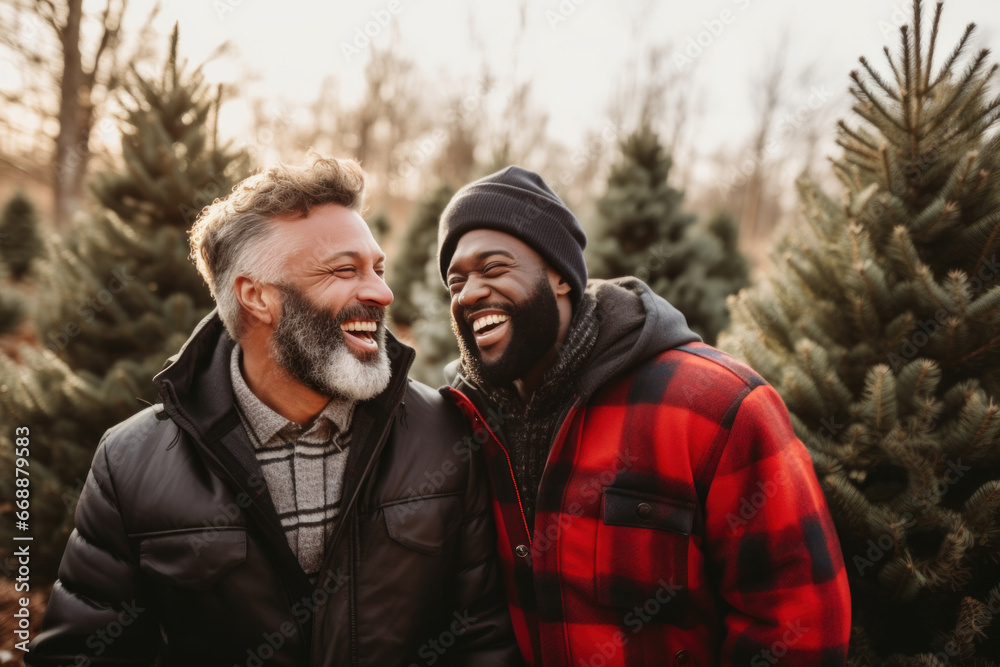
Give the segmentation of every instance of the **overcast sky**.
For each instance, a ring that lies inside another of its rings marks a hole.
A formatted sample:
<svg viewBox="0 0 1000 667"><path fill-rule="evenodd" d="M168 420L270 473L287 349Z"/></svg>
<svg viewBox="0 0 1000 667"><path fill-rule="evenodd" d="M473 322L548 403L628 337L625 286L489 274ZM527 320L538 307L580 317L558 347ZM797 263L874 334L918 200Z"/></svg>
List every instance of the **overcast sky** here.
<svg viewBox="0 0 1000 667"><path fill-rule="evenodd" d="M670 46L675 56L665 66L693 68L693 94L699 112L685 134L703 158L719 148L743 149L754 122L751 87L780 45L786 46L790 79L784 95L788 107L820 107L831 116L828 138L833 139L833 120L847 104L848 74L863 53L886 72L881 46L898 47L897 25L909 19L909 0L714 0L692 1L529 0L523 38L518 42L519 2L487 0L290 0L280 4L263 0L200 0L196 2L164 2L154 27L166 36L176 20L181 25L182 55L200 64L224 41L235 47L232 56L212 61L205 71L211 82L236 83L252 78L223 108L221 132L239 143L248 125L250 101L265 98L294 111L315 98L324 78L334 77L346 104L359 95L370 50L366 39L383 46L396 39L403 54L415 60L431 81L449 80L459 90L473 92L484 62L501 81L532 81L534 105L549 115L549 133L572 151L583 145L584 131L605 126L609 99L637 57L650 47ZM946 0L936 62L949 52L969 21L980 25L974 46L1000 47L1000 13L995 0ZM131 0L128 33L149 16L154 0ZM0 82L19 76L10 63L0 63ZM99 12L104 0L85 0L88 11ZM925 15L929 21L934 6L925 0ZM428 96L445 94L429 85ZM115 141L114 132L106 132L105 140Z"/></svg>
<svg viewBox="0 0 1000 667"><path fill-rule="evenodd" d="M849 74L861 53L882 64L881 45L898 43L893 26L909 16L909 1L728 0L637 2L602 0L532 0L527 7L527 27L517 55L517 79L533 79L535 102L549 113L551 134L572 146L587 127L599 127L604 121L608 99L631 58L650 45L670 44L695 68L696 86L703 110L693 131L704 147L739 141L751 130L751 82L781 42L787 42L790 72L815 65L808 80L796 82L788 95L805 103L824 87L842 101ZM157 25L166 34L175 20L181 23L183 52L197 63L227 39L238 48L239 58L260 77L246 92L295 103L313 99L324 76L336 76L344 96L358 95L368 51L360 34L367 31L378 45L399 38L404 53L418 60L424 72L471 83L485 58L500 75L510 75L518 23L518 3L481 0L367 0L269 3L262 0L206 0L196 3L166 2ZM980 25L977 46L995 46L1000 33L1000 17L995 0L948 0L945 5L939 54L951 48L968 21ZM209 78L225 81L240 75L228 59L208 68ZM239 100L228 108L229 130L236 133L242 116ZM133 17L143 15L146 0L132 1ZM682 66L672 58L667 67ZM925 2L928 17L934 5Z"/></svg>

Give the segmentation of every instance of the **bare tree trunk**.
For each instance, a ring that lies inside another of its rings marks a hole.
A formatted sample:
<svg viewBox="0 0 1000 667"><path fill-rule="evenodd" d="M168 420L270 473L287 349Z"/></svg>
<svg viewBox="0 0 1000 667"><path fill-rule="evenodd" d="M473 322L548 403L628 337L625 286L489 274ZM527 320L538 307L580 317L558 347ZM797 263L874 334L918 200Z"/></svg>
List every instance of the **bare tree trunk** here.
<svg viewBox="0 0 1000 667"><path fill-rule="evenodd" d="M57 227L67 225L78 207L78 189L86 163L87 141L81 141L82 131L81 96L84 77L80 49L80 31L82 16L82 0L67 0L68 12L65 22L58 31L62 49L63 61L58 118L59 130L56 140L56 158L54 164L54 202L55 222Z"/></svg>

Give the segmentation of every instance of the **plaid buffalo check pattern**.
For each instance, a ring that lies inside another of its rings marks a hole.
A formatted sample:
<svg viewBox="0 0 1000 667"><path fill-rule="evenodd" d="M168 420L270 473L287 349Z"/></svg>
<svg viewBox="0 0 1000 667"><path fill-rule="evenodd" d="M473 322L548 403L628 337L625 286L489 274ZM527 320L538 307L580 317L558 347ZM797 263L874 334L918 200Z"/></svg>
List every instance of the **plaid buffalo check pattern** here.
<svg viewBox="0 0 1000 667"><path fill-rule="evenodd" d="M491 470L499 550L512 617L522 652L532 664L596 667L648 665L844 665L850 629L850 595L839 543L807 452L793 432L785 406L774 389L750 368L707 344L693 343L664 352L613 380L572 408L557 433L538 493L538 514L530 538L506 451L497 436L496 414L482 411L460 390L449 391L472 423Z"/></svg>

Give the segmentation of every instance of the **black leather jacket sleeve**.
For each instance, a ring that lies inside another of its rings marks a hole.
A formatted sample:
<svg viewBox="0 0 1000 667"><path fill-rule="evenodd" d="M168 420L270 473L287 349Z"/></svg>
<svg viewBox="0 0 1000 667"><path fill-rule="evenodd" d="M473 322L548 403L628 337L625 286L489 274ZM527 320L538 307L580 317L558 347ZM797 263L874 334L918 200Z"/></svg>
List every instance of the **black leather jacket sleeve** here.
<svg viewBox="0 0 1000 667"><path fill-rule="evenodd" d="M485 465L479 452L467 447L461 455L471 457L468 486L464 499L466 510L461 529L462 561L458 582L458 608L452 627L458 633L454 650L449 653L452 665L474 667L508 666L524 664L516 643L510 619L507 602L496 556L496 537L489 483L485 475Z"/></svg>
<svg viewBox="0 0 1000 667"><path fill-rule="evenodd" d="M98 448L76 509L75 525L59 567L59 580L54 584L40 633L29 646L24 663L29 667L75 664L102 665L153 665L161 645L159 626L152 604L144 597L137 556L132 553L117 502L109 457L109 430Z"/></svg>

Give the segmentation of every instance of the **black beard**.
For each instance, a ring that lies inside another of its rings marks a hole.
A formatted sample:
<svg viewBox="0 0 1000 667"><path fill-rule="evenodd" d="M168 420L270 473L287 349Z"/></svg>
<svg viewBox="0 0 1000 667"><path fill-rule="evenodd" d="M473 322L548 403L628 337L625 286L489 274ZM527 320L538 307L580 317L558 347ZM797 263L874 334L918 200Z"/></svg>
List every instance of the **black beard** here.
<svg viewBox="0 0 1000 667"><path fill-rule="evenodd" d="M314 391L327 396L343 396L345 393L330 385L329 380L323 376L323 360L327 360L342 349L356 358L364 365L376 365L381 352L385 347L384 309L360 304L343 307L335 316L324 309L316 307L299 289L287 284L278 284L282 297L281 315L272 337L272 349L276 362L294 378ZM360 355L349 348L341 324L350 319L368 319L378 322L377 331L372 334L378 344L378 350Z"/></svg>
<svg viewBox="0 0 1000 667"><path fill-rule="evenodd" d="M504 387L525 376L552 350L558 340L559 314L556 298L549 285L546 274L542 271L532 293L522 302L510 305L484 304L462 311L460 320L452 319L452 326L456 336L464 365L470 380L477 384L492 387ZM468 321L472 314L489 309L501 310L508 315L509 340L506 348L497 360L491 363L485 363Z"/></svg>

